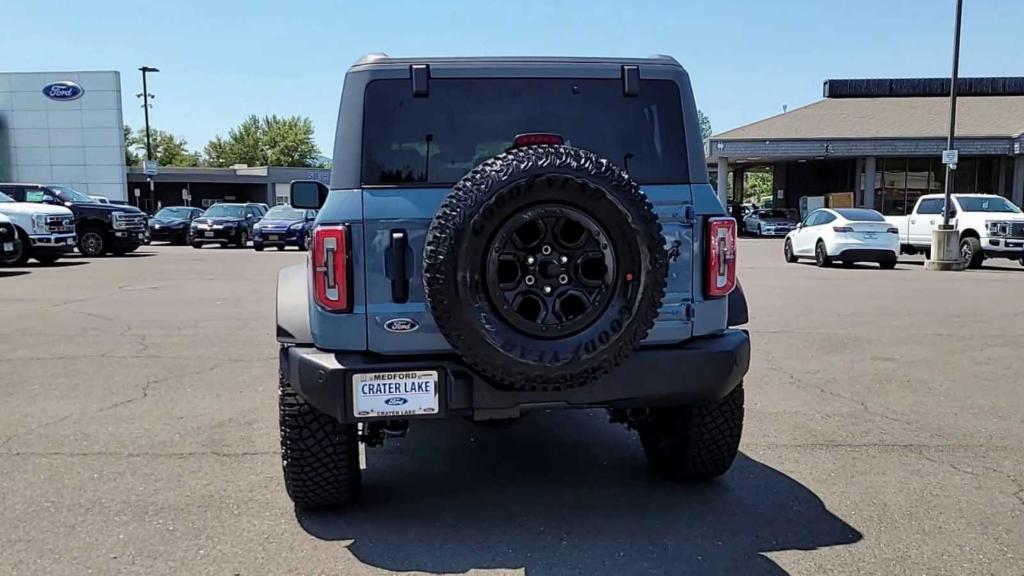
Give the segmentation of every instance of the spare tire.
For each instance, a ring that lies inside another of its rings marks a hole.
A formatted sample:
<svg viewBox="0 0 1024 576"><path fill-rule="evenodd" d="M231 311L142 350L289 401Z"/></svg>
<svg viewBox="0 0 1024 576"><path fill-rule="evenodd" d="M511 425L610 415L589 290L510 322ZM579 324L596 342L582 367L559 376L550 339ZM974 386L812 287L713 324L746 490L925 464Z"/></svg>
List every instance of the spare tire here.
<svg viewBox="0 0 1024 576"><path fill-rule="evenodd" d="M531 146L506 152L477 166L456 184L428 229L424 254L424 280L427 302L439 330L469 365L498 387L521 390L556 390L585 385L614 368L630 355L653 327L665 290L667 263L660 225L649 201L625 172L591 152L567 146Z"/></svg>

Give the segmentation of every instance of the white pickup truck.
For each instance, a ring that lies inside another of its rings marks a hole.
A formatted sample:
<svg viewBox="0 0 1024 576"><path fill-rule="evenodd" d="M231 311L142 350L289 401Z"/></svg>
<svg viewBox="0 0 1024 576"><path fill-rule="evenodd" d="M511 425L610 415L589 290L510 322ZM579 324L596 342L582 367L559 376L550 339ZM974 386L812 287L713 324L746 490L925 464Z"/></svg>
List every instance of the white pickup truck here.
<svg viewBox="0 0 1024 576"><path fill-rule="evenodd" d="M1024 265L1024 213L1014 204L1002 196L979 194L953 194L950 222L959 232L961 254L968 268L979 268L985 258L1002 258L1018 260ZM921 252L928 253L931 247L932 231L943 222L944 195L939 194L921 196L910 215L904 216L887 216L886 220L899 229L902 252L911 254Z"/></svg>

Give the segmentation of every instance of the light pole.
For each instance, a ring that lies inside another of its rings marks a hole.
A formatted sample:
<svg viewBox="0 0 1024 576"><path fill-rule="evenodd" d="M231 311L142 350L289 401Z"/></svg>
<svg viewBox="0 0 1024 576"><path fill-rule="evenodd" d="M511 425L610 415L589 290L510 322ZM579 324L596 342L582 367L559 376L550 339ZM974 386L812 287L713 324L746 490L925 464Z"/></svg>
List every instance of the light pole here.
<svg viewBox="0 0 1024 576"><path fill-rule="evenodd" d="M147 160L152 160L152 154L150 134L149 114L148 113L149 107L148 100L150 96L148 92L147 77L147 73L155 72L159 72L159 69L153 67L143 66L138 69L142 72L143 90L141 95L143 101L146 141Z"/></svg>
<svg viewBox="0 0 1024 576"><path fill-rule="evenodd" d="M142 72L143 90L141 95L143 101L145 128L146 146L146 156L148 161L153 160L150 131L148 99L153 96L148 92L147 77L147 73L156 72L160 70L154 67L143 66L138 69ZM151 176L147 175L147 180L149 187L149 201L151 207L154 199L154 183Z"/></svg>
<svg viewBox="0 0 1024 576"><path fill-rule="evenodd" d="M965 266L959 247L959 238L957 230L950 223L952 204L952 192L955 182L956 163L944 158L946 166L943 219L942 224L932 232L932 248L930 257L925 263L925 270L962 270ZM950 110L949 131L946 150L950 151L954 150L957 94L962 10L963 0L956 0L953 59L950 89Z"/></svg>

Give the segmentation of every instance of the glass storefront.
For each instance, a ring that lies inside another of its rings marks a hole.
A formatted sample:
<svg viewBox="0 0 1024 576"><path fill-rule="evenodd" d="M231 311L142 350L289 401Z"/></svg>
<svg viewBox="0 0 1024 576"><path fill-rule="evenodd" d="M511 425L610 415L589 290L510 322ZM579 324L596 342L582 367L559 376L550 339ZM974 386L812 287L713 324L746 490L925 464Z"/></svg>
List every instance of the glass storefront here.
<svg viewBox="0 0 1024 576"><path fill-rule="evenodd" d="M887 215L908 215L921 195L944 192L945 168L940 158L878 158L877 163L877 171L880 176L876 176L875 191L875 208ZM982 193L995 194L1001 192L998 178L999 158L962 158L955 172L955 193Z"/></svg>

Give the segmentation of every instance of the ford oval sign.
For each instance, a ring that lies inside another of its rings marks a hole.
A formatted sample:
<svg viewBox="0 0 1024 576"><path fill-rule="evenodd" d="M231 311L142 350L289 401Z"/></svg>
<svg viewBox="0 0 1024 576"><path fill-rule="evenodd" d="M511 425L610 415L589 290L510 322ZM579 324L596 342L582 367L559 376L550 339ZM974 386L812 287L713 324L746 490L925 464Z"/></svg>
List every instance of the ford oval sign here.
<svg viewBox="0 0 1024 576"><path fill-rule="evenodd" d="M61 81L47 85L42 89L42 93L48 98L58 101L68 101L75 100L81 97L84 91L78 84L68 81Z"/></svg>
<svg viewBox="0 0 1024 576"><path fill-rule="evenodd" d="M405 404L409 401L405 398L401 397L392 397L385 400L385 404L389 406L400 406Z"/></svg>
<svg viewBox="0 0 1024 576"><path fill-rule="evenodd" d="M407 318L394 318L385 322L384 325L385 330L395 333L403 333L412 332L418 329L419 325L415 320Z"/></svg>

